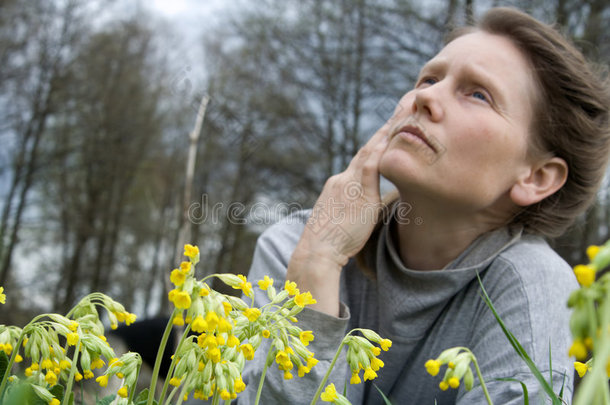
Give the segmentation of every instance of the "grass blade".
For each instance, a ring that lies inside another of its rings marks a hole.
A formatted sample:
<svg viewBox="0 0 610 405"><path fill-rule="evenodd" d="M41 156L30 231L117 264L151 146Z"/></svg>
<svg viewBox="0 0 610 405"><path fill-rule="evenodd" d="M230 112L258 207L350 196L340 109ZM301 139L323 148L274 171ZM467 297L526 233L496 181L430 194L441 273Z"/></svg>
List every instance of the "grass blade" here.
<svg viewBox="0 0 610 405"><path fill-rule="evenodd" d="M527 387L523 382L517 379L513 378L496 378L496 380L500 381L519 382L521 386L523 391L524 397L524 405L529 405L529 396L528 392Z"/></svg>
<svg viewBox="0 0 610 405"><path fill-rule="evenodd" d="M382 397L384 401L385 405L392 405L392 403L390 401L384 394L379 387L375 384L373 384L378 391Z"/></svg>
<svg viewBox="0 0 610 405"><path fill-rule="evenodd" d="M561 404L561 401L554 392L552 388L538 369L518 340L507 327L497 312L492 302L485 289L479 274L477 272L477 278L482 292L482 296L485 302L492 312L502 330L516 352L525 362L548 396L550 397L554 404Z"/></svg>

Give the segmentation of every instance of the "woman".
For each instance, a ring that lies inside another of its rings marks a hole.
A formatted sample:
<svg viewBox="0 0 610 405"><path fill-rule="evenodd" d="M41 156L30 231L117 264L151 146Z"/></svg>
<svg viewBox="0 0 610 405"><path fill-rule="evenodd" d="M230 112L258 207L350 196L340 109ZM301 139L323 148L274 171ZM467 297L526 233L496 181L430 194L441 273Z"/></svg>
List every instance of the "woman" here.
<svg viewBox="0 0 610 405"><path fill-rule="evenodd" d="M534 404L544 395L527 367L514 352L480 295L478 273L504 321L548 378L550 373L549 346L552 351L552 378L557 393L563 385L564 398L571 398L573 370L567 352L570 342L566 297L578 286L570 267L551 250L542 237L560 234L592 201L606 166L610 136L608 124L608 92L577 51L553 29L516 10L500 8L487 12L476 27L456 31L442 51L423 67L414 89L403 96L390 120L361 149L345 171L329 179L312 211L302 213L269 229L260 237L249 277L255 280L268 274L283 286L283 279L295 281L302 291L310 291L318 302L301 314L299 327L313 330L316 338L310 347L320 362L307 376L284 383L281 373L267 375L262 403L308 403L345 333L355 327L372 328L394 343L390 351L381 355L385 365L374 382L395 404L446 403L472 404L485 402L481 388L441 391L438 386L441 376L433 378L425 373L424 362L452 346L468 346L477 357L493 400L502 404L523 403L521 384L495 380L508 377L525 382ZM383 400L371 383L347 385L347 397L355 404L382 404ZM246 367L245 376L250 384L243 403L251 403L265 356L261 354ZM398 198L384 206L379 194L379 174L395 184ZM336 365L332 379L340 391L350 376L345 363Z"/></svg>

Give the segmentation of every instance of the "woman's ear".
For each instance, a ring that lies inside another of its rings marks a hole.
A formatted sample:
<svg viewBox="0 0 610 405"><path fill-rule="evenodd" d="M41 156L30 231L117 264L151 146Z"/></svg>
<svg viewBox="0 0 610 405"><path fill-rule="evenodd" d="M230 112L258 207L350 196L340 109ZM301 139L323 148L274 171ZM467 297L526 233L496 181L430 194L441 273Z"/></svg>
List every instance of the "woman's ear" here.
<svg viewBox="0 0 610 405"><path fill-rule="evenodd" d="M564 184L566 180L568 172L568 168L566 162L562 159L558 157L552 157L533 167L529 173L515 183L510 191L510 197L513 202L520 206L528 206L536 203L551 195L560 189Z"/></svg>

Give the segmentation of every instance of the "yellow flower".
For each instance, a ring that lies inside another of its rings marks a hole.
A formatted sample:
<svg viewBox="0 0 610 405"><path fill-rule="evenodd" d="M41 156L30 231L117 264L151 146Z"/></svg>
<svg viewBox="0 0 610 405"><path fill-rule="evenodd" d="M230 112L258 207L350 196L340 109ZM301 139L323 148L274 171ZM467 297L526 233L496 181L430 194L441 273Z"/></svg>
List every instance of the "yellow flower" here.
<svg viewBox="0 0 610 405"><path fill-rule="evenodd" d="M198 333L202 333L207 330L208 326L207 322L205 321L201 315L198 315L192 323L191 328L194 332Z"/></svg>
<svg viewBox="0 0 610 405"><path fill-rule="evenodd" d="M444 380L439 383L439 387L442 391L446 391L449 387L449 384L445 381Z"/></svg>
<svg viewBox="0 0 610 405"><path fill-rule="evenodd" d="M589 365L588 364L576 361L575 363L574 361L574 367L578 374L580 378L584 377L584 376L589 369Z"/></svg>
<svg viewBox="0 0 610 405"><path fill-rule="evenodd" d="M290 372L286 370L285 372L284 370L284 376L283 374L284 379L289 380L293 378L293 376Z"/></svg>
<svg viewBox="0 0 610 405"><path fill-rule="evenodd" d="M182 261L180 265L180 271L186 274L187 273L191 270L192 266L192 262Z"/></svg>
<svg viewBox="0 0 610 405"><path fill-rule="evenodd" d="M246 386L246 385L243 381L241 376L237 378L234 383L234 386L236 393L239 393L245 390Z"/></svg>
<svg viewBox="0 0 610 405"><path fill-rule="evenodd" d="M226 316L228 316L232 310L233 309L231 304L229 303L230 302L224 301L222 303L224 310L225 317Z"/></svg>
<svg viewBox="0 0 610 405"><path fill-rule="evenodd" d="M248 308L243 311L243 313L250 322L255 322L261 314L261 313L260 309L256 308Z"/></svg>
<svg viewBox="0 0 610 405"><path fill-rule="evenodd" d="M79 325L79 323L75 321L71 321L69 328L72 332L76 332Z"/></svg>
<svg viewBox="0 0 610 405"><path fill-rule="evenodd" d="M197 246L189 245L191 244L186 244L184 247L184 256L185 256L191 259L195 259L199 254L199 250Z"/></svg>
<svg viewBox="0 0 610 405"><path fill-rule="evenodd" d="M377 376L376 372L370 367L368 367L365 369L364 376L364 381L371 380L372 380L377 377Z"/></svg>
<svg viewBox="0 0 610 405"><path fill-rule="evenodd" d="M218 322L218 331L221 333L226 333L230 331L233 327L233 326L226 318L222 317L221 317Z"/></svg>
<svg viewBox="0 0 610 405"><path fill-rule="evenodd" d="M49 359L44 359L42 362L40 367L43 369L47 369L47 370L52 368L53 366L52 361Z"/></svg>
<svg viewBox="0 0 610 405"><path fill-rule="evenodd" d="M78 382L82 380L83 379L83 375L79 372L76 372L76 373L74 377L75 381Z"/></svg>
<svg viewBox="0 0 610 405"><path fill-rule="evenodd" d="M108 385L108 381L109 379L107 375L103 375L96 378L96 382L98 382L101 387L105 387Z"/></svg>
<svg viewBox="0 0 610 405"><path fill-rule="evenodd" d="M176 387L180 386L182 380L176 377L172 377L169 382L169 384L174 386Z"/></svg>
<svg viewBox="0 0 610 405"><path fill-rule="evenodd" d="M250 343L246 343L248 344L245 344L240 347L244 356L246 359L247 360L253 360L255 351L253 347Z"/></svg>
<svg viewBox="0 0 610 405"><path fill-rule="evenodd" d="M208 350L208 356L212 362L216 363L220 362L221 358L221 354L220 349L219 349L216 347L213 348Z"/></svg>
<svg viewBox="0 0 610 405"><path fill-rule="evenodd" d="M350 384L360 384L361 382L361 380L358 373L356 372L357 373L352 373L352 375L350 379Z"/></svg>
<svg viewBox="0 0 610 405"><path fill-rule="evenodd" d="M239 338L233 335L229 335L226 343L228 347L234 347L239 346L240 342Z"/></svg>
<svg viewBox="0 0 610 405"><path fill-rule="evenodd" d="M61 360L59 364L60 369L63 370L67 369L71 367L71 362L65 359L63 360Z"/></svg>
<svg viewBox="0 0 610 405"><path fill-rule="evenodd" d="M125 315L125 323L128 327L129 326L135 322L137 318L137 315L133 313L130 313L126 312Z"/></svg>
<svg viewBox="0 0 610 405"><path fill-rule="evenodd" d="M73 346L74 346L78 343L79 339L79 337L78 333L72 332L67 334L67 341L68 345Z"/></svg>
<svg viewBox="0 0 610 405"><path fill-rule="evenodd" d="M266 275L265 275L263 280L258 281L258 285L260 289L264 291L268 289L273 283L273 279Z"/></svg>
<svg viewBox="0 0 610 405"><path fill-rule="evenodd" d="M451 377L450 379L449 377L448 383L451 388L456 389L458 388L460 384L460 380L456 377Z"/></svg>
<svg viewBox="0 0 610 405"><path fill-rule="evenodd" d="M587 350L584 343L580 339L576 339L573 343L568 352L568 355L574 357L578 360L583 360L586 358L587 354Z"/></svg>
<svg viewBox="0 0 610 405"><path fill-rule="evenodd" d="M205 286L199 290L199 294L201 297L205 297L205 296L209 295L209 289Z"/></svg>
<svg viewBox="0 0 610 405"><path fill-rule="evenodd" d="M56 398L51 399L48 403L50 405L60 405L60 401Z"/></svg>
<svg viewBox="0 0 610 405"><path fill-rule="evenodd" d="M207 314L205 319L208 325L208 330L212 331L215 330L218 325L219 319L218 315L214 312L212 311Z"/></svg>
<svg viewBox="0 0 610 405"><path fill-rule="evenodd" d="M388 351L389 349L392 345L392 341L388 339L381 339L381 341L379 343L383 351Z"/></svg>
<svg viewBox="0 0 610 405"><path fill-rule="evenodd" d="M97 357L91 363L91 369L101 368L104 367L105 363L101 358Z"/></svg>
<svg viewBox="0 0 610 405"><path fill-rule="evenodd" d="M271 333L270 332L268 329L266 329L262 331L262 336L265 338L269 338Z"/></svg>
<svg viewBox="0 0 610 405"><path fill-rule="evenodd" d="M183 317L181 313L180 313L173 317L172 321L173 325L178 326L183 326L185 323Z"/></svg>
<svg viewBox="0 0 610 405"><path fill-rule="evenodd" d="M84 378L86 379L90 379L94 377L94 375L92 371L90 370L84 370Z"/></svg>
<svg viewBox="0 0 610 405"><path fill-rule="evenodd" d="M299 377L302 377L310 371L306 366L302 365L300 367L299 365L297 372Z"/></svg>
<svg viewBox="0 0 610 405"><path fill-rule="evenodd" d="M375 371L377 371L384 366L384 362L378 358L375 357L371 359L370 364L371 364L371 368Z"/></svg>
<svg viewBox="0 0 610 405"><path fill-rule="evenodd" d="M123 398L127 398L128 394L128 387L126 386L122 386L117 392L118 395Z"/></svg>
<svg viewBox="0 0 610 405"><path fill-rule="evenodd" d="M590 261L593 261L601 249L601 247L600 246L592 245L586 249L586 253Z"/></svg>
<svg viewBox="0 0 610 405"><path fill-rule="evenodd" d="M303 308L307 305L318 303L317 302L312 296L310 292L306 292L301 294L297 294L294 299L295 304L300 307Z"/></svg>
<svg viewBox="0 0 610 405"><path fill-rule="evenodd" d="M220 395L221 399L226 401L231 399L231 394L225 389L223 389L220 393Z"/></svg>
<svg viewBox="0 0 610 405"><path fill-rule="evenodd" d="M321 400L325 402L332 402L338 398L338 395L334 384L332 383L326 386L325 391L321 394Z"/></svg>
<svg viewBox="0 0 610 405"><path fill-rule="evenodd" d="M438 360L430 359L425 363L425 367L428 373L432 376L436 376L439 372L441 364Z"/></svg>
<svg viewBox="0 0 610 405"><path fill-rule="evenodd" d="M574 272L578 281L583 287L587 287L591 285L595 280L596 272L594 267L590 265L583 265L581 264L574 267Z"/></svg>
<svg viewBox="0 0 610 405"><path fill-rule="evenodd" d="M14 361L16 362L14 363L19 363L23 361L23 357L19 354L17 354Z"/></svg>
<svg viewBox="0 0 610 405"><path fill-rule="evenodd" d="M308 346L310 342L314 340L314 336L312 331L308 330L306 331L304 331L300 332L299 337L300 340L303 345Z"/></svg>
<svg viewBox="0 0 610 405"><path fill-rule="evenodd" d="M5 304L6 302L6 295L3 293L4 289L5 288L0 286L0 302L1 304Z"/></svg>
<svg viewBox="0 0 610 405"><path fill-rule="evenodd" d="M30 377L33 373L33 371L31 367L27 367L29 368L26 368L24 373L26 377Z"/></svg>
<svg viewBox="0 0 610 405"><path fill-rule="evenodd" d="M295 282L291 282L288 280L286 280L284 287L284 288L289 294L290 295L296 295L300 292Z"/></svg>
<svg viewBox="0 0 610 405"><path fill-rule="evenodd" d="M318 362L318 360L313 357L308 357L310 358L307 358L307 367L310 369L314 367ZM313 354L311 355L313 356Z"/></svg>
<svg viewBox="0 0 610 405"><path fill-rule="evenodd" d="M236 275L241 281L240 285L232 287L236 289L241 289L245 295L252 298L253 296L252 287L251 283L247 281L247 279L244 275L240 274Z"/></svg>
<svg viewBox="0 0 610 405"><path fill-rule="evenodd" d="M178 287L183 285L185 281L186 277L185 273L178 269L175 269L171 272L170 277L170 281L175 285Z"/></svg>
<svg viewBox="0 0 610 405"><path fill-rule="evenodd" d="M187 309L190 307L191 303L191 299L189 294L185 291L178 291L175 295L173 301L174 304L176 308L181 309Z"/></svg>
<svg viewBox="0 0 610 405"><path fill-rule="evenodd" d="M54 386L57 382L57 376L53 371L49 370L48 370L45 376L45 380L49 385Z"/></svg>

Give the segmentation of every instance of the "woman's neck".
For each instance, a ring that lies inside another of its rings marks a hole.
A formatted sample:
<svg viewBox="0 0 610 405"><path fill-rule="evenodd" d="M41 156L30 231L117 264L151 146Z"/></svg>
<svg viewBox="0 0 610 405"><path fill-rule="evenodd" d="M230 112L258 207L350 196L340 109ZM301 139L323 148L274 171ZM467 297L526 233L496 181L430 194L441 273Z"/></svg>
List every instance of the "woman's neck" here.
<svg viewBox="0 0 610 405"><path fill-rule="evenodd" d="M506 219L498 215L497 209L491 209L480 212L472 212L457 209L451 206L443 206L431 203L423 204L422 202L405 204L407 200L401 199L405 205L412 208L409 213L407 222L400 214L396 215L393 223L397 249L405 267L415 270L430 270L441 269L459 256L477 237L506 223Z"/></svg>

